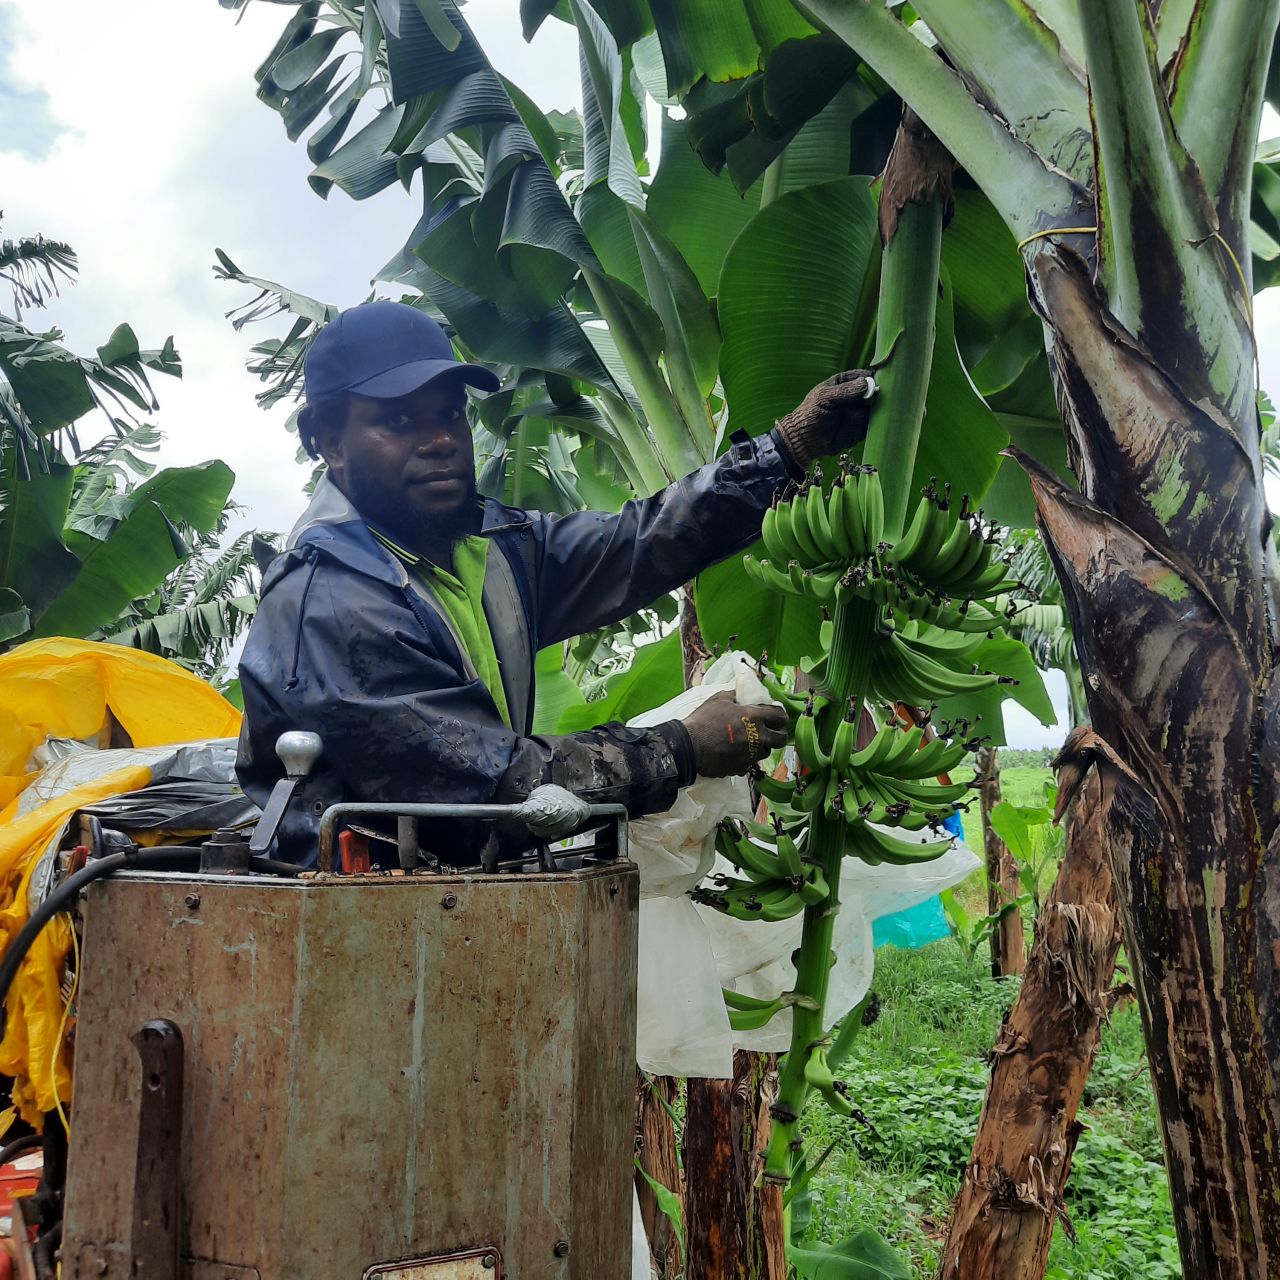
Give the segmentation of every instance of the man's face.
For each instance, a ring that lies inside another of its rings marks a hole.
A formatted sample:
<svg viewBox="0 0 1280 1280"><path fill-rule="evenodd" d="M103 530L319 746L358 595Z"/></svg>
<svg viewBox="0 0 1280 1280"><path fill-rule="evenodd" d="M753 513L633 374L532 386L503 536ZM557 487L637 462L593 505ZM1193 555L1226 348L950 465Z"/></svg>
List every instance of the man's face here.
<svg viewBox="0 0 1280 1280"><path fill-rule="evenodd" d="M366 518L393 531L419 537L437 535L458 526L475 501L474 446L465 412L465 387L458 379L445 376L404 397L388 401L351 394L345 428L328 433L318 443L335 482Z"/></svg>

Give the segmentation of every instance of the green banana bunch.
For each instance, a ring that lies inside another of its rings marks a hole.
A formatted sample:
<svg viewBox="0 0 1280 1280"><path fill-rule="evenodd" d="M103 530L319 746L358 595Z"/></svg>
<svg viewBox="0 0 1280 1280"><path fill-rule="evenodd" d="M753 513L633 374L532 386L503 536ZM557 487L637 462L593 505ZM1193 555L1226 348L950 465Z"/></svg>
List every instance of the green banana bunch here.
<svg viewBox="0 0 1280 1280"><path fill-rule="evenodd" d="M860 467L841 473L828 492L823 489L821 468L815 468L805 485L792 496L774 503L764 517L761 534L769 560L774 575L781 573L781 566L796 563L801 573L835 564L842 570L849 561L865 558L880 544L883 535L884 503L878 475L874 468Z"/></svg>
<svg viewBox="0 0 1280 1280"><path fill-rule="evenodd" d="M718 826L715 847L730 864L743 873L743 879L722 875L713 876L710 886L701 886L693 891L694 900L713 907L737 919L761 919L772 922L788 919L808 907L820 905L830 894L821 866L803 860L798 844L781 819L776 817L771 827L739 825L727 820ZM771 839L775 847L771 850L763 841Z"/></svg>
<svg viewBox="0 0 1280 1280"><path fill-rule="evenodd" d="M883 826L900 827L906 830L921 830L942 815L950 814L971 788L969 783L943 785L902 780L864 771L851 771L845 778L847 785L842 793L840 811L847 821L855 825L868 822Z"/></svg>
<svg viewBox="0 0 1280 1280"><path fill-rule="evenodd" d="M948 851L954 844L954 837L924 843L901 840L865 823L859 823L850 829L846 854L857 857L871 865L886 863L897 866L912 865L932 861Z"/></svg>
<svg viewBox="0 0 1280 1280"><path fill-rule="evenodd" d="M963 497L959 513L953 513L950 508L949 487L940 496L932 480L924 492L906 532L890 553L893 563L924 584L953 597L986 599L1016 584L1008 577L1007 560L994 560L998 539L997 528L984 526L981 511L970 512L967 494Z"/></svg>
<svg viewBox="0 0 1280 1280"><path fill-rule="evenodd" d="M896 631L876 647L872 680L875 689L887 699L898 699L914 705L929 706L945 698L986 689L998 684L1017 683L1012 678L991 673L971 673L958 671L916 647Z"/></svg>

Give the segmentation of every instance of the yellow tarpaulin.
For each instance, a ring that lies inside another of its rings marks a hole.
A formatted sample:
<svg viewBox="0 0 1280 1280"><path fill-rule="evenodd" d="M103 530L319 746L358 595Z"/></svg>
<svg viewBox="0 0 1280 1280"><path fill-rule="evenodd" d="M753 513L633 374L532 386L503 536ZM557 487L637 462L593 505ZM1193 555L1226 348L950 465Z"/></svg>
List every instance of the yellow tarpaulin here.
<svg viewBox="0 0 1280 1280"><path fill-rule="evenodd" d="M211 738L236 736L241 714L209 685L175 664L143 652L107 644L57 638L27 643L0 657L0 829L0 946L6 946L30 916L29 883L41 855L72 814L86 805L148 785L153 775L145 762L115 769L64 791L34 807L24 806L20 796L38 775L34 754L51 737L76 739L100 746L154 747ZM70 1066L64 1046L58 1043L63 1007L60 985L72 933L64 916L44 930L28 954L8 994L5 1034L0 1043L0 1071L15 1078L14 1100L24 1118L33 1123L70 1095Z"/></svg>

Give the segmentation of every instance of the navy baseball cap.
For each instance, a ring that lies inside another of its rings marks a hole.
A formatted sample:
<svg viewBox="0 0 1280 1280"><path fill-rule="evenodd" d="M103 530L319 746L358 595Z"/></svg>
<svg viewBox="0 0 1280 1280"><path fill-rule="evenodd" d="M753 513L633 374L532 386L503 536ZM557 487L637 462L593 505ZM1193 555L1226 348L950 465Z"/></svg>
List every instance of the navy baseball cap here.
<svg viewBox="0 0 1280 1280"><path fill-rule="evenodd" d="M379 399L393 399L411 393L443 374L457 372L462 381L485 391L495 391L501 383L495 374L481 366L458 362L444 329L428 315L407 304L384 300L366 303L347 309L320 331L307 351L304 368L305 397L309 404L341 393L352 392Z"/></svg>

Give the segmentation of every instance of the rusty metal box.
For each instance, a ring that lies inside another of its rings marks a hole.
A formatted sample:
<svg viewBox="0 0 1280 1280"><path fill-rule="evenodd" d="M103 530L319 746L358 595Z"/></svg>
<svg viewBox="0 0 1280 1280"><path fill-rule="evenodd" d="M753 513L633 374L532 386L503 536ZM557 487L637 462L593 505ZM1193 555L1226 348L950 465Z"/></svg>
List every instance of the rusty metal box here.
<svg viewBox="0 0 1280 1280"><path fill-rule="evenodd" d="M523 876L357 877L304 881L134 873L94 885L87 898L62 1270L67 1280L126 1278L142 1070L130 1037L148 1019L171 1018L185 1037L181 1182L187 1280L357 1280L401 1259L407 1275L453 1275L442 1255L482 1252L482 1270L503 1280L622 1280L629 1275L637 880L629 863L574 872Z"/></svg>

